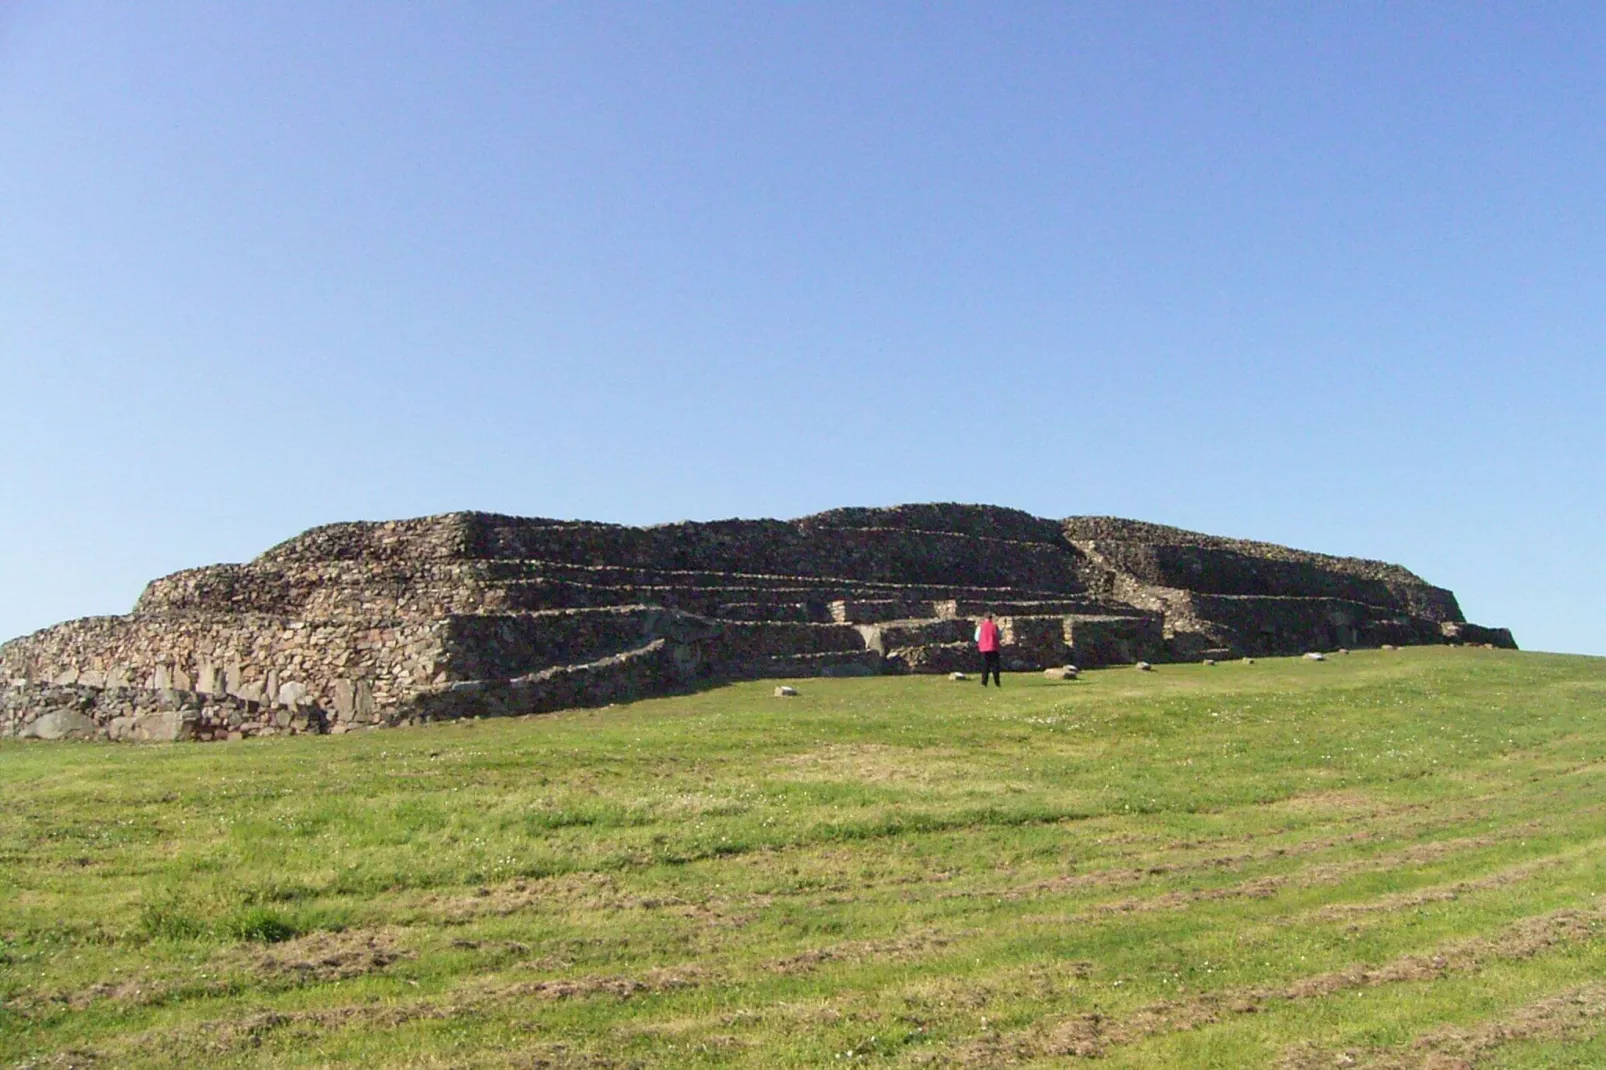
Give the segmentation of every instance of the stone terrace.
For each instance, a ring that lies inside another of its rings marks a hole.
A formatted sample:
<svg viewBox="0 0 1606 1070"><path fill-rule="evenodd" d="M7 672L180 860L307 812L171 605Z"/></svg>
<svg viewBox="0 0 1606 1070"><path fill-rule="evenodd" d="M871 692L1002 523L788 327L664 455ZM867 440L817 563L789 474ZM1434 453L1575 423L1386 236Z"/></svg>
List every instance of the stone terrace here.
<svg viewBox="0 0 1606 1070"><path fill-rule="evenodd" d="M1509 634L1465 624L1453 595L1394 565L1316 554L1110 518L1041 519L1018 511L981 506L919 505L884 509L841 509L789 522L769 520L671 524L645 528L467 513L379 523L341 523L310 530L243 564L190 569L152 582L128 616L71 621L0 646L0 681L36 697L0 703L0 734L31 734L39 709L76 709L72 733L134 738L130 710L161 707L163 734L180 710L225 710L177 738L330 730L468 715L525 713L668 692L727 679L973 669L970 634L974 619L991 608L1004 625L1006 666L1021 671L1076 661L1084 665L1410 642L1511 642ZM84 688L168 693L160 702L88 702ZM40 688L77 689L50 700Z"/></svg>

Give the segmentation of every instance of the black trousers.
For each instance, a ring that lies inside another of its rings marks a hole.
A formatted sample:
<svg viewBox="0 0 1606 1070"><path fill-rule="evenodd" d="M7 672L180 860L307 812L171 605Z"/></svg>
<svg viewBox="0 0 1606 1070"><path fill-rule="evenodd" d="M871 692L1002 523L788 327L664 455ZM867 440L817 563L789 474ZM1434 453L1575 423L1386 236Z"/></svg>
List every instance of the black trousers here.
<svg viewBox="0 0 1606 1070"><path fill-rule="evenodd" d="M988 673L991 673L996 687L1001 686L1000 667L1000 651L995 650L983 652L984 660L984 666L982 674L982 686L987 686Z"/></svg>

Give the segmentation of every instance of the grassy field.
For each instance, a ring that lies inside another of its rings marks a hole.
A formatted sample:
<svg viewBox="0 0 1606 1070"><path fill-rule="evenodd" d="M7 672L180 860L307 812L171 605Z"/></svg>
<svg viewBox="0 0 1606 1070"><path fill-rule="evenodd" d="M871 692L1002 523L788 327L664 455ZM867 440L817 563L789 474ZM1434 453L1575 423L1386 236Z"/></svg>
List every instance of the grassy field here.
<svg viewBox="0 0 1606 1070"><path fill-rule="evenodd" d="M772 682L542 718L209 745L0 744L0 1062L18 1066L782 1067L823 1065L1041 1067L1097 1056L1106 1067L1604 1067L1606 1052L1606 660L1435 647L1300 660L1096 671L1073 683L1010 675L1001 691L929 677L799 681L800 698L771 698Z"/></svg>

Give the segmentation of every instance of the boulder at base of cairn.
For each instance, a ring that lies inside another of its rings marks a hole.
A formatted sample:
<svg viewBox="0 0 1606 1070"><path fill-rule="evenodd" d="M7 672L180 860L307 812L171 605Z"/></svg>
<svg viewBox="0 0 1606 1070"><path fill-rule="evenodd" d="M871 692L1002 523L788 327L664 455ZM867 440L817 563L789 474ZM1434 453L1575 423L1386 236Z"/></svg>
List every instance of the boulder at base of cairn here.
<svg viewBox="0 0 1606 1070"><path fill-rule="evenodd" d="M1139 671L1152 671L1153 667L1151 664L1145 661L1139 661L1135 664L1135 668Z"/></svg>
<svg viewBox="0 0 1606 1070"><path fill-rule="evenodd" d="M959 671L954 671L949 674L949 679L955 681L964 681L970 679L966 673Z"/></svg>
<svg viewBox="0 0 1606 1070"><path fill-rule="evenodd" d="M77 739L91 739L95 737L97 729L92 719L74 710L57 710L41 715L19 733L21 738L35 738L44 740Z"/></svg>
<svg viewBox="0 0 1606 1070"><path fill-rule="evenodd" d="M799 695L798 689L786 685L776 686L773 693L775 697L795 697Z"/></svg>

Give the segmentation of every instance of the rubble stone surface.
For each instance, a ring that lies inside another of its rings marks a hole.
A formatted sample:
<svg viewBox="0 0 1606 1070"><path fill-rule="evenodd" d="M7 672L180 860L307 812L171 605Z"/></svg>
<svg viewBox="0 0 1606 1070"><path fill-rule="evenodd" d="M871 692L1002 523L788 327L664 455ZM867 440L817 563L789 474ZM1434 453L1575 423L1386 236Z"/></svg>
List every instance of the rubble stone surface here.
<svg viewBox="0 0 1606 1070"><path fill-rule="evenodd" d="M1430 643L1515 645L1509 632L1466 623L1453 594L1393 564L1307 552L1103 516L1050 520L989 506L933 504L831 511L791 521L737 520L638 527L465 512L400 521L342 523L316 528L270 549L251 562L186 570L151 582L129 615L73 620L0 645L0 735L127 740L197 740L352 729L465 717L520 715L670 693L725 680L974 670L980 662L971 641L975 619L992 610L1001 626L1004 666L1012 671L1299 653L1310 650Z"/></svg>

